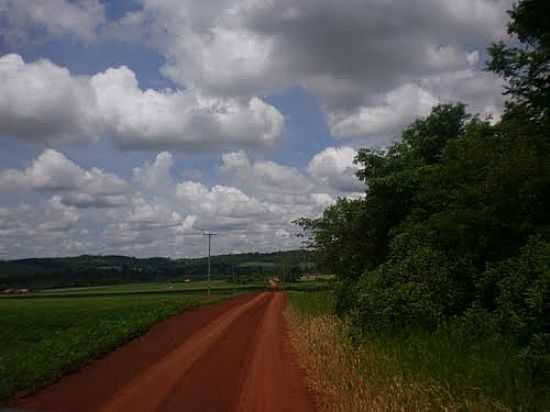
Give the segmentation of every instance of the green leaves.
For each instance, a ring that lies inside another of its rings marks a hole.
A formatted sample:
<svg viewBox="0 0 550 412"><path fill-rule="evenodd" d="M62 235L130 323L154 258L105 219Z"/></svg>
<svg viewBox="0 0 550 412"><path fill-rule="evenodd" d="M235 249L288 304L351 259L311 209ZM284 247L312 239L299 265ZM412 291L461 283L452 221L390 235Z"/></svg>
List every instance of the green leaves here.
<svg viewBox="0 0 550 412"><path fill-rule="evenodd" d="M508 46L502 42L494 44L489 48L490 60L488 64L488 69L500 75L507 81L506 92L512 99L508 102L509 114L519 112L529 120L538 123L542 126L548 126L550 119L550 23L548 17L550 13L550 4L545 0L521 0L510 13L512 19L508 27L509 34L516 37L522 44L518 46Z"/></svg>
<svg viewBox="0 0 550 412"><path fill-rule="evenodd" d="M369 258L365 253L365 247L369 250L368 240L365 240L367 216L365 214L364 200L339 199L336 204L327 208L319 219L301 219L296 222L309 234L318 262L325 272L336 274L342 278L356 278L370 265Z"/></svg>
<svg viewBox="0 0 550 412"><path fill-rule="evenodd" d="M457 104L445 104L434 107L430 115L425 119L420 119L416 121L404 131L402 137L405 144L409 145L416 157L420 159L426 164L432 164L440 161L448 141L456 139L463 136L466 122L470 116L466 112L464 104L459 103Z"/></svg>

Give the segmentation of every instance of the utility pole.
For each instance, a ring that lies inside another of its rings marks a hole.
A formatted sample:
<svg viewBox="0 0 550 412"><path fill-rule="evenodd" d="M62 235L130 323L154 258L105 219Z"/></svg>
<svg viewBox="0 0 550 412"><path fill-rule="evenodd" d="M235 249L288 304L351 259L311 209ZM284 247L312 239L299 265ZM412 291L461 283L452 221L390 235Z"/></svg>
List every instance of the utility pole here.
<svg viewBox="0 0 550 412"><path fill-rule="evenodd" d="M236 293L236 286L237 288L235 275L234 268L234 264L232 261L231 265L232 273L233 293Z"/></svg>
<svg viewBox="0 0 550 412"><path fill-rule="evenodd" d="M211 238L216 235L216 233L208 232L204 233L203 234L203 235L208 236L208 294L210 297L211 289L211 284L210 286L211 278Z"/></svg>

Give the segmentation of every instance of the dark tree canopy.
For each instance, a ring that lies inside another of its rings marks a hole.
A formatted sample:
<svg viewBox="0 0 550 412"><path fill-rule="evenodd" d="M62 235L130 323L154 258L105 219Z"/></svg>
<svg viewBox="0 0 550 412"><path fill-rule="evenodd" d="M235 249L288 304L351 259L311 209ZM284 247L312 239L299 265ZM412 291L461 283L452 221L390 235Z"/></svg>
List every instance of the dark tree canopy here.
<svg viewBox="0 0 550 412"><path fill-rule="evenodd" d="M514 108L520 109L528 115L530 120L540 122L548 127L550 120L550 4L547 0L523 0L515 6L510 13L511 21L508 26L508 32L521 43L517 46L509 46L503 42L493 45L489 50L491 59L488 65L488 69L500 75L508 82L506 89L508 93L512 98L508 103L511 114Z"/></svg>

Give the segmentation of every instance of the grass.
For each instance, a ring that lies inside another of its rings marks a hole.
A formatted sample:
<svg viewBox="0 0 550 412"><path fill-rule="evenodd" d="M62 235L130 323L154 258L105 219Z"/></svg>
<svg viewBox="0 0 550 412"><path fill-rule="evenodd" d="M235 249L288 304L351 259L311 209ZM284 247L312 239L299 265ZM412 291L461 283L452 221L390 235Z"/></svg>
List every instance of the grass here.
<svg viewBox="0 0 550 412"><path fill-rule="evenodd" d="M307 279L301 279L295 282L282 283L281 288L287 291L318 292L331 291L335 289L337 284L331 279L324 279L311 278Z"/></svg>
<svg viewBox="0 0 550 412"><path fill-rule="evenodd" d="M289 291L288 294L290 302L293 308L297 310L300 315L304 317L314 317L316 316L332 314L334 309L334 295L333 291L317 291L313 292L295 291Z"/></svg>
<svg viewBox="0 0 550 412"><path fill-rule="evenodd" d="M42 290L41 293L69 293L92 292L104 292L102 293L119 292L152 291L183 290L204 289L208 287L208 282L201 280L202 281L184 282L145 282L124 284L96 286L47 289ZM229 287L230 285L226 280L211 280L211 288L220 288Z"/></svg>
<svg viewBox="0 0 550 412"><path fill-rule="evenodd" d="M222 300L221 295L213 295L207 298L203 295L160 294L148 295L135 294L122 296L45 298L12 298L0 299L0 399L4 399L20 391L33 391L56 380L67 372L75 370L91 359L106 353L131 339L144 333L156 322L183 310L200 304Z"/></svg>
<svg viewBox="0 0 550 412"><path fill-rule="evenodd" d="M452 397L458 400L464 400L464 404L483 402L490 399L513 410L528 410L537 411L550 409L550 399L543 394L544 389L534 384L523 366L516 347L503 339L492 336L471 338L463 335L463 327L449 326L431 334L417 332L405 337L387 337L370 335L367 339L370 345L375 348L391 361L382 367L388 368L393 366L394 370L410 380L426 377L442 384Z"/></svg>
<svg viewBox="0 0 550 412"><path fill-rule="evenodd" d="M531 411L550 410L548 389L531 385L529 378L522 367L515 348L494 338L479 339L474 341L457 328L447 328L433 334L412 334L407 337L364 336L351 338L353 331L348 324L332 314L333 300L330 292L289 292L290 306L287 316L291 325L292 341L308 374L310 386L319 395L320 411L401 411L405 410L490 411Z"/></svg>
<svg viewBox="0 0 550 412"><path fill-rule="evenodd" d="M88 296L117 294L152 293L172 293L203 292L208 289L208 281L202 281L180 282L157 282L137 283L114 285L52 289L46 289L32 294L33 296L40 295L42 296L51 295L59 296L64 295L84 295ZM248 284L238 284L229 282L225 280L212 280L210 283L211 290L220 291L246 290L265 287L262 282L256 282Z"/></svg>
<svg viewBox="0 0 550 412"><path fill-rule="evenodd" d="M99 296L135 294L186 294L197 293L201 294L208 289L208 282L203 280L198 281L184 282L154 282L99 286L46 289L41 291L37 291L26 295L19 295L19 297L48 297L87 296L92 297ZM229 282L226 280L212 280L210 284L211 290L217 293L264 289L266 286L266 280L258 280L242 284ZM291 282L283 284L282 288L286 290L313 291L331 290L336 286L332 280L316 279L309 280L301 280L297 282ZM13 295L4 295L0 294L0 299L13 297Z"/></svg>

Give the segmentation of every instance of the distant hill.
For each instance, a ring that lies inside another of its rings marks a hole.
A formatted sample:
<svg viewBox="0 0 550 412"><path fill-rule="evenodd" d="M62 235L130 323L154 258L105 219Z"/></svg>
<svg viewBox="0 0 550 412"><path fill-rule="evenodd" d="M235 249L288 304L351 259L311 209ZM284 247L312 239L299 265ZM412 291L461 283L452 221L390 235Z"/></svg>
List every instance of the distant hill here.
<svg viewBox="0 0 550 412"><path fill-rule="evenodd" d="M8 288L23 288L38 289L100 285L167 280L174 281L190 278L205 278L207 271L207 258L175 259L156 257L143 259L132 257L112 255L83 255L76 257L48 258L34 258L5 261L0 261L0 290ZM314 269L310 252L299 250L269 253L250 253L214 256L211 258L212 274L213 278L235 278L243 279L274 274L291 277Z"/></svg>

